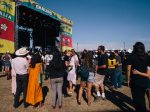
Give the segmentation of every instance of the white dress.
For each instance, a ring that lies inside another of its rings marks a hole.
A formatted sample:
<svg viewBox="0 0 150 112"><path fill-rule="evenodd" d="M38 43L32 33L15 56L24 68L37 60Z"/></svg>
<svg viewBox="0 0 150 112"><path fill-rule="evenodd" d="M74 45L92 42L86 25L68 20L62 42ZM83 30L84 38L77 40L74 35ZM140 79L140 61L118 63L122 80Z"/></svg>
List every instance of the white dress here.
<svg viewBox="0 0 150 112"><path fill-rule="evenodd" d="M78 61L78 59L77 55L73 55L75 56L72 56L70 61L70 65L74 67L73 68L72 70L68 72L68 78L67 76L68 81L72 81L73 84L76 84L76 65Z"/></svg>

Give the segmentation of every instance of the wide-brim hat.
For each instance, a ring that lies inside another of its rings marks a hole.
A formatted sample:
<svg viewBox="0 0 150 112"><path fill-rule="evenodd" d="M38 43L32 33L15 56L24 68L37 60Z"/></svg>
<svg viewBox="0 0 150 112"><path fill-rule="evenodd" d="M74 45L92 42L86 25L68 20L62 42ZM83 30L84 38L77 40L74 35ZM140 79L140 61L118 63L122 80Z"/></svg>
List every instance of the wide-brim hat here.
<svg viewBox="0 0 150 112"><path fill-rule="evenodd" d="M18 56L23 56L29 53L29 52L26 47L24 47L19 49L14 53Z"/></svg>

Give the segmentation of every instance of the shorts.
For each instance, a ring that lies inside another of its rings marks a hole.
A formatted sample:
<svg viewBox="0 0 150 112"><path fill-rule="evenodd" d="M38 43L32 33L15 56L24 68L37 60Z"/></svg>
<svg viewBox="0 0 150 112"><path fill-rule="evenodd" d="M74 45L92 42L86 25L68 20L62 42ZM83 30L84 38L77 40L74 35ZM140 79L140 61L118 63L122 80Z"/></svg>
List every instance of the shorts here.
<svg viewBox="0 0 150 112"><path fill-rule="evenodd" d="M81 77L81 81L84 82L85 82L89 79Z"/></svg>
<svg viewBox="0 0 150 112"><path fill-rule="evenodd" d="M5 61L4 63L5 67L11 67L11 65L10 61Z"/></svg>
<svg viewBox="0 0 150 112"><path fill-rule="evenodd" d="M95 73L93 72L89 72L89 76L87 81L93 83L95 82Z"/></svg>
<svg viewBox="0 0 150 112"><path fill-rule="evenodd" d="M95 74L95 78L94 83L99 85L103 84L105 77L105 75Z"/></svg>

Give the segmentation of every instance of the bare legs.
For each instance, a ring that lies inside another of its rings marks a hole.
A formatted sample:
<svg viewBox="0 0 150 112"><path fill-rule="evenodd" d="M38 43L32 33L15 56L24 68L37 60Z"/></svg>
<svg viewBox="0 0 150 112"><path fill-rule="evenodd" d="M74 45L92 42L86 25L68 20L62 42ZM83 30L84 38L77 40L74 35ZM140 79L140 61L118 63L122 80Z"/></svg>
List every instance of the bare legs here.
<svg viewBox="0 0 150 112"><path fill-rule="evenodd" d="M78 102L79 106L81 103L81 99L83 92L83 90L86 85L86 83L81 81L80 86L78 98Z"/></svg>

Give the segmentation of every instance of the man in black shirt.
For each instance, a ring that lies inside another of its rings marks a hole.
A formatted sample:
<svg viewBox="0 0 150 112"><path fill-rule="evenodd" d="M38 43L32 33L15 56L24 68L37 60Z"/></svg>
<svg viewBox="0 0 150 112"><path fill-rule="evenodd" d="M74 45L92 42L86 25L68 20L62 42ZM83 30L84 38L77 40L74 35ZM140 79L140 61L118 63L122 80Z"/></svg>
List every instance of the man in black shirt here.
<svg viewBox="0 0 150 112"><path fill-rule="evenodd" d="M130 84L132 96L134 105L136 112L147 112L145 99L146 89L148 88L149 84L150 70L148 68L150 65L150 61L149 61L150 59L148 55L146 55L145 50L144 44L140 42L137 42L133 47L133 51L131 55L128 57L127 62L127 77L128 87Z"/></svg>
<svg viewBox="0 0 150 112"><path fill-rule="evenodd" d="M105 47L103 46L99 46L98 49L98 54L96 68L95 83L94 84L96 89L97 95L97 96L95 101L99 100L101 97L102 96L103 101L105 99L104 86L104 82L103 84L105 76L107 73L107 69L108 57L105 53L104 50L105 52ZM99 87L101 88L101 93L103 94L100 94Z"/></svg>

